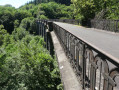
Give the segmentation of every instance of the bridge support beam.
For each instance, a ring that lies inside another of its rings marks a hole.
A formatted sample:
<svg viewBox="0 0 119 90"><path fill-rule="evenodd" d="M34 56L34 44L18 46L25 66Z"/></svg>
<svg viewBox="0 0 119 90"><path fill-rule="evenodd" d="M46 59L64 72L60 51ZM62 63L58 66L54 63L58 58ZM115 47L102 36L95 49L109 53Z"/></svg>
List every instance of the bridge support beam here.
<svg viewBox="0 0 119 90"><path fill-rule="evenodd" d="M78 80L77 79L77 78L68 60L62 47L61 46L59 41L54 32L53 30L51 33L52 40L54 45L55 52L55 56L56 55L59 66L61 77L62 82L64 86L64 90L82 90L82 88Z"/></svg>

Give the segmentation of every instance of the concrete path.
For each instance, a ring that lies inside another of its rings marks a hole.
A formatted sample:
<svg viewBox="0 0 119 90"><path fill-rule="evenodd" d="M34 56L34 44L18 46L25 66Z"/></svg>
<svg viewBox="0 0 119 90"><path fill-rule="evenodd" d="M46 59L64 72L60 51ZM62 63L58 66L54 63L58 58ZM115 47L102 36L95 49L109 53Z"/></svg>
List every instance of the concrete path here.
<svg viewBox="0 0 119 90"><path fill-rule="evenodd" d="M114 33L100 30L91 28L87 28L74 25L70 24L63 23L57 22L53 22L56 24L60 26L77 37L82 40L88 44L92 46L96 49L100 51L104 54L106 55L117 62L118 64L119 62L119 34Z"/></svg>
<svg viewBox="0 0 119 90"><path fill-rule="evenodd" d="M58 41L57 37L53 31L52 30L51 34L53 42L54 48L55 48L55 52L59 66L61 77L62 82L64 87L64 90L82 90L81 84L79 82L76 77L75 73L74 73L72 68L63 50L63 49L60 44L59 39Z"/></svg>

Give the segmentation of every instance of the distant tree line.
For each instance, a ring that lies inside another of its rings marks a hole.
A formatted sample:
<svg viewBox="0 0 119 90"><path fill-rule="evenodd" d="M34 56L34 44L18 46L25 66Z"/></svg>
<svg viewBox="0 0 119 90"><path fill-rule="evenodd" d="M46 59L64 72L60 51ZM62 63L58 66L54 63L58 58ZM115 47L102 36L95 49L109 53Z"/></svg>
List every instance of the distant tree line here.
<svg viewBox="0 0 119 90"><path fill-rule="evenodd" d="M12 33L13 30L19 26L21 22L25 23L27 23L23 25L27 25L26 30L30 30L30 32L32 32L32 30L35 30L35 20L38 19L62 19L60 18L64 19L62 18L67 19L72 19L73 15L73 10L72 6L68 6L59 4L54 2L51 2L47 3L42 3L37 5L33 4L27 4L23 6L19 7L21 8L16 9L13 7L9 5L1 6L0 7L0 26L1 24L5 26L3 27L10 33ZM32 25L32 29L31 27ZM30 26L30 29L29 28Z"/></svg>
<svg viewBox="0 0 119 90"><path fill-rule="evenodd" d="M71 0L32 0L34 1L30 1L29 3L37 5L38 4L42 3L46 3L54 1L61 4L70 5L71 4Z"/></svg>

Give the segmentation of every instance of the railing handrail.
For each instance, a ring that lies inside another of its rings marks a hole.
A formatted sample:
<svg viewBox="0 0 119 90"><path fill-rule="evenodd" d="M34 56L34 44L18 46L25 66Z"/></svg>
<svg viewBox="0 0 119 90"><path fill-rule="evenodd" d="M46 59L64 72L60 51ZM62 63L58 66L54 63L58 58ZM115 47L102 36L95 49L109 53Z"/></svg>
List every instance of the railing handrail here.
<svg viewBox="0 0 119 90"><path fill-rule="evenodd" d="M107 53L103 50L92 44L84 39L80 37L78 37L75 35L71 33L67 30L59 26L61 28L65 30L74 36L78 39L79 39L85 43L92 48L96 50L94 51L98 51L98 52L103 54L104 55L116 64L118 64L119 66L119 59L115 57L108 53Z"/></svg>
<svg viewBox="0 0 119 90"><path fill-rule="evenodd" d="M61 44L64 49L64 50L72 65L76 72L77 78L80 78L83 88L83 89L90 88L91 90L95 90L99 85L100 90L104 89L105 90L114 90L112 89L117 87L115 86L119 84L119 83L116 83L116 81L115 77L118 77L119 73L119 62L118 58L116 58L108 54L104 51L93 45L89 42L83 39L78 37L67 30L54 23L53 24L53 29L59 40ZM48 21L42 21L42 20L40 21L45 23ZM100 83L97 83L97 81L98 79ZM101 81L99 80L104 79ZM101 70L100 71L100 72L97 71Z"/></svg>
<svg viewBox="0 0 119 90"><path fill-rule="evenodd" d="M98 29L110 31L115 32L119 32L119 20L115 20L105 19L92 19L91 22L91 27L93 28L97 28Z"/></svg>

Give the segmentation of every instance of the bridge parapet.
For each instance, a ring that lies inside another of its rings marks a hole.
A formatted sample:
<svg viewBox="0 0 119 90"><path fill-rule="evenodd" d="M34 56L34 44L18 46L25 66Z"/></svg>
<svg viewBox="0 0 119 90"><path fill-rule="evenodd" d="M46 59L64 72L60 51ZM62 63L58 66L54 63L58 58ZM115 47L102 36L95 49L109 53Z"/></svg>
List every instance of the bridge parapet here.
<svg viewBox="0 0 119 90"><path fill-rule="evenodd" d="M38 29L37 34L43 37L45 42L47 43L43 46L47 48L48 51L49 49L49 51L52 57L53 55L54 57L54 52L53 48L54 50L53 43L51 37L50 31L51 32L53 30L53 26L51 21L43 20L38 20L37 23L37 31Z"/></svg>
<svg viewBox="0 0 119 90"><path fill-rule="evenodd" d="M91 27L93 28L102 29L100 30L105 30L113 32L119 32L119 20L113 20L99 19L95 19L91 20Z"/></svg>
<svg viewBox="0 0 119 90"><path fill-rule="evenodd" d="M116 59L106 54L100 50L96 48L92 45L84 40L71 33L67 30L66 30L55 23L52 23L53 27L53 29L61 44L65 52L67 57L69 58L69 62L70 62L77 76L77 78L82 85L82 89L87 90L85 89L94 90L119 90L119 61ZM41 26L43 27L45 26ZM42 29L44 28L40 28Z"/></svg>
<svg viewBox="0 0 119 90"><path fill-rule="evenodd" d="M50 21L60 22L72 24L78 25L81 24L81 20L76 19L78 20L72 19L50 19Z"/></svg>

